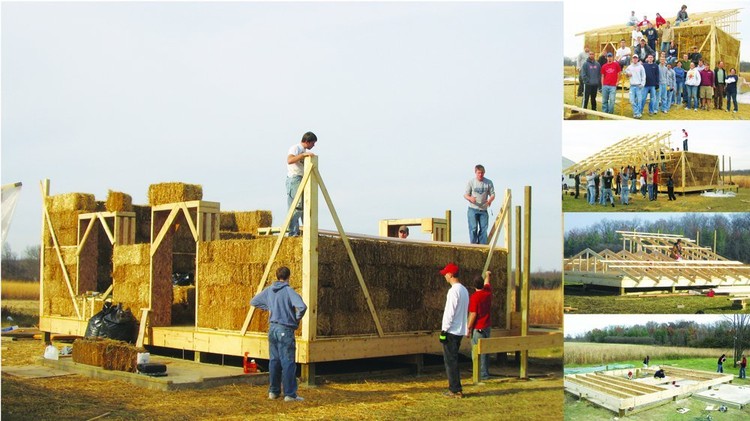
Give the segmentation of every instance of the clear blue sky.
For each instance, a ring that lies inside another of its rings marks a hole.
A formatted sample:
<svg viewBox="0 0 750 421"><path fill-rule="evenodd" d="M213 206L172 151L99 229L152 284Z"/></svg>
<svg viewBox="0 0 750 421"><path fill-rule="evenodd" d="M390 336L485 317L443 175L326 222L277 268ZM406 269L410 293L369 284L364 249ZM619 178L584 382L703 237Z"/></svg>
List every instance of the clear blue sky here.
<svg viewBox="0 0 750 421"><path fill-rule="evenodd" d="M522 73L518 63L526 51L537 57L561 57L563 3L290 3L2 2L2 184L21 181L25 185L7 238L14 252L39 243L41 208L38 180L51 178L51 193L87 192L105 201L108 189L130 193L135 204L145 204L149 184L176 180L203 185L205 200L220 202L223 210L271 209L277 225L287 209L284 190L286 152L308 129L317 133L320 169L344 226L350 232L377 234L378 219L442 216L447 208L453 211L453 239L468 243L464 189L476 163L483 163L499 194L511 187L517 204L521 204L524 184L534 187L532 269L559 269L562 252L559 189L561 83L548 66L532 66ZM323 217L320 228L333 229L332 219ZM499 197L493 210L494 218L503 200ZM544 22L543 27L530 28L531 22Z"/></svg>

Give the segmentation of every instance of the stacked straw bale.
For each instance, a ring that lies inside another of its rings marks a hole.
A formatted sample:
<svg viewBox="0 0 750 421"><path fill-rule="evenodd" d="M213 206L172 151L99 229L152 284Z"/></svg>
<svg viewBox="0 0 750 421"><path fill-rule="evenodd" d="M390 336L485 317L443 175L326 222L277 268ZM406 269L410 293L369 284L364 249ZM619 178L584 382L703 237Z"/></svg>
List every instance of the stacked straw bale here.
<svg viewBox="0 0 750 421"><path fill-rule="evenodd" d="M220 229L221 231L257 234L257 228L272 227L272 215L270 211L266 210L257 210L255 211L222 211L220 215Z"/></svg>
<svg viewBox="0 0 750 421"><path fill-rule="evenodd" d="M106 202L105 207L108 212L129 212L133 211L132 197L125 193L109 190Z"/></svg>
<svg viewBox="0 0 750 421"><path fill-rule="evenodd" d="M148 195L149 205L154 206L171 203L191 201L198 200L202 200L203 196L202 185L189 184L178 182L168 182L166 183L153 184L149 186Z"/></svg>
<svg viewBox="0 0 750 421"><path fill-rule="evenodd" d="M686 178L685 183L686 187L717 185L719 181L719 175L717 170L718 156L714 155L691 152L685 152L686 156L687 165L685 169ZM666 186L667 180L667 175L671 174L674 181L675 189L682 187L682 170L680 162L680 157L682 152L670 152L666 159L665 166L665 171L661 173L659 182L661 186Z"/></svg>
<svg viewBox="0 0 750 421"><path fill-rule="evenodd" d="M257 293L256 289L264 271L277 237L262 237L251 240L219 240L202 243L198 251L197 285L198 289L198 327L240 330L249 309L249 301ZM301 294L301 270L302 254L301 237L284 239L266 282L266 287L275 281L275 271L282 266L288 266L291 271L290 285ZM249 327L250 331L266 332L268 328L268 312L256 311Z"/></svg>
<svg viewBox="0 0 750 421"><path fill-rule="evenodd" d="M387 333L439 330L446 297L449 286L439 272L445 264L452 261L461 267L460 277L465 285L470 285L474 276L480 274L486 258L486 250L478 248L454 246L436 243L432 245L386 242L361 239L351 240L353 250L383 329ZM377 333L375 325L343 244L339 238L320 237L319 244L318 336L352 335ZM493 313L498 316L493 318L493 326L502 326L504 322L505 293L507 289L506 268L506 252L497 250L489 270L493 271Z"/></svg>
<svg viewBox="0 0 750 421"><path fill-rule="evenodd" d="M115 245L113 252L113 302L123 303L123 308L129 309L137 318L140 314L140 308L149 308L150 244L134 244L132 245Z"/></svg>
<svg viewBox="0 0 750 421"><path fill-rule="evenodd" d="M106 370L113 370L131 372L136 372L137 364L137 354L141 352L145 352L145 348L138 348L125 342L98 338L85 338L74 341L72 357L74 362L84 364L100 367Z"/></svg>
<svg viewBox="0 0 750 421"><path fill-rule="evenodd" d="M57 254L53 247L45 251L44 258L44 276L43 280L44 284L43 309L43 315L75 316L74 304L69 292L63 272L63 267L60 265ZM77 273L76 271L77 263L76 249L73 247L65 247L60 250L62 259L64 264L64 269L68 274L74 294L77 294Z"/></svg>
<svg viewBox="0 0 750 421"><path fill-rule="evenodd" d="M84 213L96 212L97 206L94 195L82 193L70 193L52 196L48 196L45 200L45 205L48 211L55 233L59 246L75 246L78 242L78 215ZM52 247L53 243L51 235L45 222L44 247Z"/></svg>

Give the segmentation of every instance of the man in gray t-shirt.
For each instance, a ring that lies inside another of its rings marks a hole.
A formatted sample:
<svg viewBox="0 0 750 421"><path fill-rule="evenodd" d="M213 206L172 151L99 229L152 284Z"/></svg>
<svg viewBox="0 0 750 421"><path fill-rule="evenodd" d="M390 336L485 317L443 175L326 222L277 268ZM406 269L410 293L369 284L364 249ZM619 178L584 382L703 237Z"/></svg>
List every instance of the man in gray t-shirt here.
<svg viewBox="0 0 750 421"><path fill-rule="evenodd" d="M464 197L469 202L468 213L468 220L470 239L471 244L488 244L487 234L488 220L489 222L488 210L495 198L495 191L492 181L484 177L485 169L482 165L475 165L475 177L470 180L467 185Z"/></svg>

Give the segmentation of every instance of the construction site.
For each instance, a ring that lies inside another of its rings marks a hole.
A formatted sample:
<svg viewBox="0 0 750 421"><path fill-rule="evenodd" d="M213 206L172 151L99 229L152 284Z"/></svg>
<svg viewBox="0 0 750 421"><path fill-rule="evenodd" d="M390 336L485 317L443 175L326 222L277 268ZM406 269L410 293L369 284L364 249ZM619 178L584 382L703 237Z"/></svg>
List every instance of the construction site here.
<svg viewBox="0 0 750 421"><path fill-rule="evenodd" d="M675 27L674 17L666 18L674 32L674 40L680 59L683 53L693 53L693 47L697 47L704 61L711 69L715 69L720 61L724 62L726 69L735 68L739 74L741 34L738 29L740 9L721 10L700 12L691 12L689 20ZM585 109L575 96L578 83L578 75L577 70L575 76L565 83L573 86L572 95L566 92L564 108L565 119L577 119L589 116L607 119L629 119L631 114L629 101L625 91L630 89L628 79L622 72L617 83L616 106L613 114ZM621 24L595 28L574 34L584 39L580 51L586 46L598 56L610 53L615 55L621 40L625 40L627 45L631 47L631 35L633 27ZM675 118L689 119L694 117L688 113ZM745 90L749 85L744 79L740 83ZM727 117L721 115L717 118ZM658 62L657 56L654 62ZM679 111L682 107L674 111Z"/></svg>
<svg viewBox="0 0 750 421"><path fill-rule="evenodd" d="M621 417L638 413L687 398L706 402L710 411L717 410L721 405L733 408L732 417L743 417L743 413L737 413L750 403L750 396L747 392L747 387L731 385L735 375L669 366L651 366L647 368L633 368L599 371L576 374L569 374L564 377L564 386L567 393L613 412ZM663 370L664 377L654 376L658 370ZM684 413L678 407L678 413Z"/></svg>
<svg viewBox="0 0 750 421"><path fill-rule="evenodd" d="M316 363L396 356L420 369L424 355L443 350L437 338L445 300L445 281L436 271L448 261L460 262L463 274L493 272L493 338L483 339L472 349L470 341L464 341L462 352L479 354L516 352L520 358L519 378L526 378L528 350L562 346L562 334L554 329L534 329L528 324L531 188L525 189L523 216L520 205L515 208L515 233L512 228L511 191L506 191L502 209L492 227L490 245L468 245L449 242L449 217L381 221L381 232L388 236L389 228L407 223L433 235L434 242L350 234L343 229L317 166L317 157L307 157L305 173L294 203L304 203L304 225L301 237L285 237L294 209L292 205L281 226L273 227L270 211L222 211L218 202L204 201L201 186L181 183L162 183L149 186L149 205L133 205L129 194L110 191L106 202L97 202L92 194L76 193L49 195L49 180L43 182L42 274L40 296L40 328L48 341L52 333L84 337L89 320L107 302L120 303L138 317L137 347L190 352L199 363L215 355L268 359L268 314L248 305L251 298L274 280L268 278L281 265L291 268L290 285L298 291L309 308L297 332L296 361L301 364L301 378L312 385L316 380ZM337 231L318 230L319 199L321 195L335 223ZM188 285L174 283L175 276L191 279ZM506 247L496 246L502 236Z"/></svg>

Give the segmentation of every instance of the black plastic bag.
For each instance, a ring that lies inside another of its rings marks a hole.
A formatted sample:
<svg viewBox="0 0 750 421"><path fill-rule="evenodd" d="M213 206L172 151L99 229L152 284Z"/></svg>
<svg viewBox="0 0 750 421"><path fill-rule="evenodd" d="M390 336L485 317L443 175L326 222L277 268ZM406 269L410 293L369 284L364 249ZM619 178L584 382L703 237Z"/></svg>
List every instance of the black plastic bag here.
<svg viewBox="0 0 750 421"><path fill-rule="evenodd" d="M111 302L104 302L102 310L90 318L87 327L85 334L85 338L94 338L98 337L102 326L104 316L109 313L112 309Z"/></svg>
<svg viewBox="0 0 750 421"><path fill-rule="evenodd" d="M120 303L103 316L102 321L102 325L99 331L99 337L130 342L134 342L136 330L136 320L129 309L125 310Z"/></svg>

